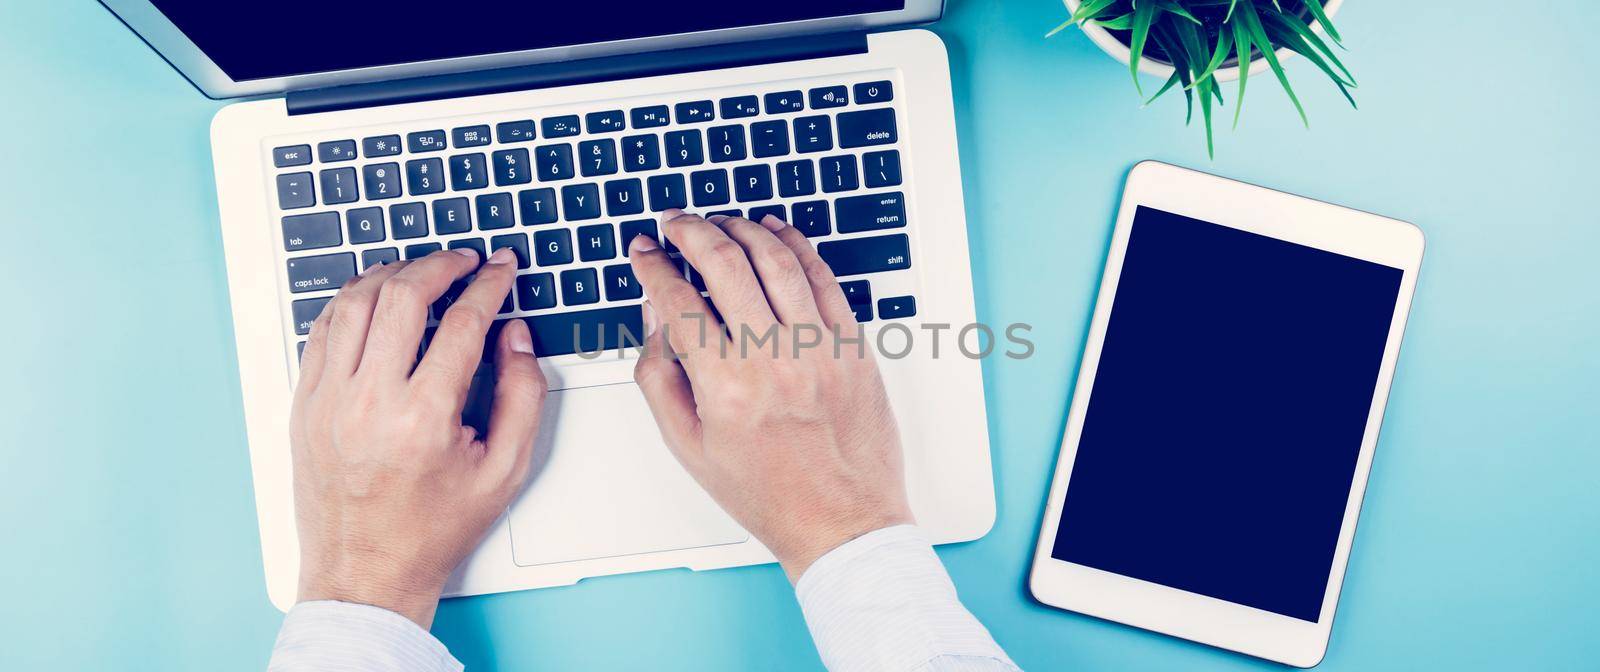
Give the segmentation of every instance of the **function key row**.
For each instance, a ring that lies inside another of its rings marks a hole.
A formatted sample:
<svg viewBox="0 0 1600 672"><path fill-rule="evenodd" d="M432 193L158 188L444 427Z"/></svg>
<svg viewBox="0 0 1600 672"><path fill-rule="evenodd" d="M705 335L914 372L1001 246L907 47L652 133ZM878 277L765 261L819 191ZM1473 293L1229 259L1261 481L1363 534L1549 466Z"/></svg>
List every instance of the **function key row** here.
<svg viewBox="0 0 1600 672"><path fill-rule="evenodd" d="M807 109L827 109L849 105L852 95L857 104L885 103L893 100L893 83L886 80L856 84L850 89L842 85L771 93L761 96L750 95L721 99L716 106L709 100L680 103L673 109L680 124L704 123L717 120L719 107L723 120L756 116L763 107L769 115L795 113ZM455 128L448 133L442 129L408 133L405 146L413 153L441 151L452 145L458 149L488 145L492 137L504 144L531 141L537 136L535 123L531 120L497 123L492 132L488 124ZM632 109L626 117L621 109L586 114L581 120L576 114L543 119L538 126L546 138L570 137L580 134L585 126L591 134L618 132L628 129L627 119L631 118L632 128L643 129L664 126L670 123L669 107L661 105ZM326 164L357 159L356 140L336 140L317 144L316 159ZM292 145L274 148L273 153L274 166L280 168L310 165L313 156L310 145ZM361 141L361 154L369 158L391 156L400 153L400 135L367 137Z"/></svg>

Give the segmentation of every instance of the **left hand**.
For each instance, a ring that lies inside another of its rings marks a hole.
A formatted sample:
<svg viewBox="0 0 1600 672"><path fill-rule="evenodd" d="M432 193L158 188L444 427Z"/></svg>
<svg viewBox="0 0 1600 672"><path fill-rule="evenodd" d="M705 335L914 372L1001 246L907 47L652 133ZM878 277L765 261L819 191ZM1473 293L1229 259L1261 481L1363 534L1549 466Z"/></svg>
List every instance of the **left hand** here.
<svg viewBox="0 0 1600 672"><path fill-rule="evenodd" d="M315 321L303 357L291 414L295 506L301 554L298 600L338 600L387 608L429 628L448 575L474 548L525 482L547 385L533 353L531 334L523 320L509 320L495 344L497 381L487 437L461 424L461 414L491 323L516 278L515 255L503 248L480 267L476 251L440 251L419 260L375 267L346 284ZM419 363L416 356L431 306L453 283L475 271L476 278L442 318L425 357Z"/></svg>

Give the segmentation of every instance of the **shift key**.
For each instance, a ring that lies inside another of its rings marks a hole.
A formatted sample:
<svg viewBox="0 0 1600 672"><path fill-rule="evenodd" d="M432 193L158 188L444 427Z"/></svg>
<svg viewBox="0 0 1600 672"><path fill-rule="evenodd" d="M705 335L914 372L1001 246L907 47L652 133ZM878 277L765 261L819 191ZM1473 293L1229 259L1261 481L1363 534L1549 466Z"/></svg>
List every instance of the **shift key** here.
<svg viewBox="0 0 1600 672"><path fill-rule="evenodd" d="M835 207L837 230L841 233L850 233L902 227L906 226L906 216L903 192L890 192L884 193L838 198Z"/></svg>
<svg viewBox="0 0 1600 672"><path fill-rule="evenodd" d="M831 267L837 277L905 269L911 266L908 236L904 234L826 241L819 244L817 250L822 259Z"/></svg>
<svg viewBox="0 0 1600 672"><path fill-rule="evenodd" d="M347 252L290 259L287 263L288 279L292 294L337 289L357 273L355 254Z"/></svg>

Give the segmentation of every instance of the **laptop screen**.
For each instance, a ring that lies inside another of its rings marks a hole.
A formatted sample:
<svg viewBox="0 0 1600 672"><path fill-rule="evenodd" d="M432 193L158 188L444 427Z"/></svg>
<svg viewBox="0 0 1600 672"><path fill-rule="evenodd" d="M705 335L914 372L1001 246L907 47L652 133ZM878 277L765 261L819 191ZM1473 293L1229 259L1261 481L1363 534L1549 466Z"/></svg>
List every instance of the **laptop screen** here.
<svg viewBox="0 0 1600 672"><path fill-rule="evenodd" d="M452 0L446 3L398 3L375 0L279 0L275 2L218 2L214 0L152 0L153 5L235 82L547 48L901 10L906 0L808 0L804 2L760 2L749 0L685 0L643 3L539 2L508 0Z"/></svg>

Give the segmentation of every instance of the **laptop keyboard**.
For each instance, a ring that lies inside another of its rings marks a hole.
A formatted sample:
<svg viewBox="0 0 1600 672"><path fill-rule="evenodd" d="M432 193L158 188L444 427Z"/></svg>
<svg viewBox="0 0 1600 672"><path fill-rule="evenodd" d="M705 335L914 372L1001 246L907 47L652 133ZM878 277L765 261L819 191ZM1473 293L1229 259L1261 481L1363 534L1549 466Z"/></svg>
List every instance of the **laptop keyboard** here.
<svg viewBox="0 0 1600 672"><path fill-rule="evenodd" d="M624 106L596 104L594 111L532 118L512 113L466 125L419 124L415 130L342 136L290 144L270 143L294 336L302 350L312 322L337 288L359 271L381 262L419 258L440 249L473 248L484 254L507 246L517 253L519 277L499 317L528 320L541 357L622 347L627 334L642 336L642 290L627 261L627 243L638 234L662 240L691 282L704 291L703 281L656 229L660 211L671 208L760 219L772 213L815 240L819 254L836 272L859 322L916 316L913 282L901 272L912 266L893 82L880 80L712 96L683 95L683 101ZM462 281L432 307L435 321L467 285Z"/></svg>

